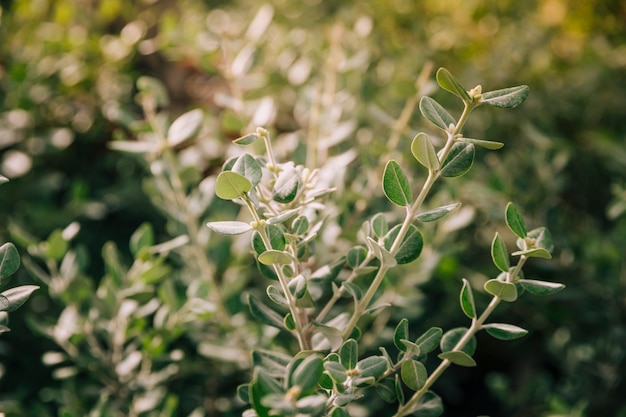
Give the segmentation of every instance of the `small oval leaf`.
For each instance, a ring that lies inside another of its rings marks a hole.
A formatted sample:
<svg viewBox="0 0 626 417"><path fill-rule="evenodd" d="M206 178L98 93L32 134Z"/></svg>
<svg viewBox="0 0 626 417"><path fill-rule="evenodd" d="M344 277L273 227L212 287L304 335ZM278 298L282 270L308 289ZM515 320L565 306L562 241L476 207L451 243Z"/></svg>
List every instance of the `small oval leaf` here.
<svg viewBox="0 0 626 417"><path fill-rule="evenodd" d="M232 167L231 171L238 173L245 177L249 180L253 187L259 184L262 178L262 170L260 165L256 159L252 156L246 153L240 156L236 161Z"/></svg>
<svg viewBox="0 0 626 417"><path fill-rule="evenodd" d="M478 139L468 138L463 137L459 139L460 141L473 144L489 150L496 150L501 149L504 145L504 143L495 141L491 141Z"/></svg>
<svg viewBox="0 0 626 417"><path fill-rule="evenodd" d="M395 258L398 264L406 264L411 262L418 258L422 250L424 241L421 233L416 226L410 225L406 234L395 255ZM384 242L386 250L390 250L400 231L402 225L397 225L391 229L385 238Z"/></svg>
<svg viewBox="0 0 626 417"><path fill-rule="evenodd" d="M395 328L393 340L395 345L400 351L405 352L408 350L402 340L409 340L408 319L402 318L401 320Z"/></svg>
<svg viewBox="0 0 626 417"><path fill-rule="evenodd" d="M466 353L461 351L448 351L450 352L445 352L438 355L439 358L443 360L448 360L454 364L459 366L468 367L473 367L477 365L474 359Z"/></svg>
<svg viewBox="0 0 626 417"><path fill-rule="evenodd" d="M24 285L9 289L5 291L0 294L0 311L12 312L16 310L23 305L34 291L41 287L34 285Z"/></svg>
<svg viewBox="0 0 626 417"><path fill-rule="evenodd" d="M485 291L494 296L498 297L507 302L512 302L516 300L518 296L517 287L513 284L508 282L504 282L496 279L491 279L484 284Z"/></svg>
<svg viewBox="0 0 626 417"><path fill-rule="evenodd" d="M339 355L341 364L347 369L353 369L356 367L358 360L358 345L355 339L347 339L342 345L339 351Z"/></svg>
<svg viewBox="0 0 626 417"><path fill-rule="evenodd" d="M408 387L414 391L417 391L423 387L427 379L428 375L427 371L425 367L421 362L411 359L404 362L401 367L401 376L402 380Z"/></svg>
<svg viewBox="0 0 626 417"><path fill-rule="evenodd" d="M196 136L200 129L203 120L204 114L201 109L195 109L185 113L179 117L173 122L168 130L167 139L170 146L176 146Z"/></svg>
<svg viewBox="0 0 626 417"><path fill-rule="evenodd" d="M555 294L559 292L565 288L565 284L558 283L526 279L518 281L522 288L532 294L537 295L543 296Z"/></svg>
<svg viewBox="0 0 626 417"><path fill-rule="evenodd" d="M242 222L236 221L219 221L217 222L210 222L206 225L212 230L219 233L227 235L236 235L244 233L248 231L253 230L249 223Z"/></svg>
<svg viewBox="0 0 626 417"><path fill-rule="evenodd" d="M411 144L411 152L418 162L430 170L436 170L440 168L440 163L433 145L427 134L420 132L414 138Z"/></svg>
<svg viewBox="0 0 626 417"><path fill-rule="evenodd" d="M470 143L457 142L453 146L448 155L442 163L441 176L452 178L461 176L468 172L472 166L475 156L475 146Z"/></svg>
<svg viewBox="0 0 626 417"><path fill-rule="evenodd" d="M229 171L224 171L219 174L216 180L215 188L215 192L218 197L225 200L231 200L242 197L251 190L252 186L251 182L245 177L235 172Z"/></svg>
<svg viewBox="0 0 626 417"><path fill-rule="evenodd" d="M443 335L440 342L440 347L442 352L458 351L457 344L465 335L468 329L464 327L458 327L450 330ZM477 343L475 337L472 337L460 350L471 356L475 353Z"/></svg>
<svg viewBox="0 0 626 417"><path fill-rule="evenodd" d="M493 262L502 272L508 272L510 265L510 263L506 245L500 236L496 231L491 247L491 254Z"/></svg>
<svg viewBox="0 0 626 417"><path fill-rule="evenodd" d="M472 289L467 279L463 278L463 286L460 295L460 301L461 307L466 316L472 319L476 319L476 309Z"/></svg>
<svg viewBox="0 0 626 417"><path fill-rule="evenodd" d="M284 265L291 264L294 260L289 253L277 250L269 250L258 256L259 262L265 265L275 265L273 264Z"/></svg>
<svg viewBox="0 0 626 417"><path fill-rule="evenodd" d="M423 222L430 222L438 220L442 218L462 205L459 203L455 203L448 205L439 207L416 215L416 219Z"/></svg>
<svg viewBox="0 0 626 417"><path fill-rule="evenodd" d="M415 344L419 346L421 353L426 354L431 352L436 349L440 342L442 338L443 332L441 328L436 327L432 327L424 333L416 340Z"/></svg>
<svg viewBox="0 0 626 417"><path fill-rule="evenodd" d="M444 89L452 93L460 98L465 102L471 102L472 100L468 93L457 79L445 68L440 68L436 74L436 79L439 85Z"/></svg>
<svg viewBox="0 0 626 417"><path fill-rule="evenodd" d="M527 230L523 219L519 210L513 203L509 202L506 207L505 214L506 222L511 231L516 234L519 238L524 239L527 234Z"/></svg>
<svg viewBox="0 0 626 417"><path fill-rule="evenodd" d="M502 323L491 323L482 326L482 328L486 330L488 334L498 339L507 341L517 339L522 337L526 335L528 331L520 327L514 325Z"/></svg>
<svg viewBox="0 0 626 417"><path fill-rule="evenodd" d="M409 206L412 202L412 192L407 178L398 164L395 160L390 160L385 167L383 177L383 190L388 199L393 203L399 206Z"/></svg>
<svg viewBox="0 0 626 417"><path fill-rule="evenodd" d="M517 86L483 93L481 102L493 106L501 108L513 108L523 103L529 94L529 87L525 85Z"/></svg>
<svg viewBox="0 0 626 417"><path fill-rule="evenodd" d="M12 243L8 242L0 246L0 285L3 281L3 280L16 272L20 265L20 257L18 252L16 248Z"/></svg>
<svg viewBox="0 0 626 417"><path fill-rule="evenodd" d="M358 362L355 368L360 371L360 377L364 378L371 377L377 379L382 376L387 369L388 363L384 357L380 356L371 356Z"/></svg>
<svg viewBox="0 0 626 417"><path fill-rule="evenodd" d="M445 108L436 101L430 97L425 96L420 100L419 107L421 114L438 127L444 130L448 129L450 125L456 125L456 121Z"/></svg>

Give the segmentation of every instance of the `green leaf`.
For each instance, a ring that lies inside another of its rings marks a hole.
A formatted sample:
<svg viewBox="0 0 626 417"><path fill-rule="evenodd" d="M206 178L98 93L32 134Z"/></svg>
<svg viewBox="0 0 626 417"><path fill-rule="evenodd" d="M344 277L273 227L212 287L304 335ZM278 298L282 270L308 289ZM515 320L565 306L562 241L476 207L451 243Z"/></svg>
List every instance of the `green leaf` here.
<svg viewBox="0 0 626 417"><path fill-rule="evenodd" d="M549 252L549 253L553 252L554 248L553 242L551 234L548 229L544 227L542 227L535 229L531 230L527 235L528 238L534 239L534 246L538 248L542 248Z"/></svg>
<svg viewBox="0 0 626 417"><path fill-rule="evenodd" d="M474 320L477 317L475 304L472 289L467 279L463 278L463 286L460 295L460 301L461 307L466 316Z"/></svg>
<svg viewBox="0 0 626 417"><path fill-rule="evenodd" d="M16 248L12 243L8 242L0 246L0 284L3 284L4 279L15 273L18 269L20 265L20 257L18 252Z"/></svg>
<svg viewBox="0 0 626 417"><path fill-rule="evenodd" d="M260 165L256 159L252 156L246 153L238 158L235 163L232 167L231 171L235 172L243 176L248 179L253 187L259 184L262 178L262 170Z"/></svg>
<svg viewBox="0 0 626 417"><path fill-rule="evenodd" d="M511 231L519 237L519 238L524 239L527 234L527 230L523 219L519 210L513 203L509 202L506 207L505 214L507 224Z"/></svg>
<svg viewBox="0 0 626 417"><path fill-rule="evenodd" d="M503 147L505 143L495 141L491 141L478 139L468 138L463 137L458 140L461 141L465 143L470 143L483 148L490 150L497 150Z"/></svg>
<svg viewBox="0 0 626 417"><path fill-rule="evenodd" d="M459 207L460 207L461 203L455 203L448 205L439 207L416 215L416 219L423 222L430 222L438 220L442 218Z"/></svg>
<svg viewBox="0 0 626 417"><path fill-rule="evenodd" d="M31 285L23 285L5 291L0 294L0 311L12 312L16 310L24 304L35 290L39 289L39 286Z"/></svg>
<svg viewBox="0 0 626 417"><path fill-rule="evenodd" d="M468 172L472 166L475 156L475 148L473 144L469 143L456 142L453 146L448 155L442 164L441 173L442 176L452 178L461 176Z"/></svg>
<svg viewBox="0 0 626 417"><path fill-rule="evenodd" d="M397 400L396 392L394 384L394 380L390 378L385 378L375 385L375 388L378 395L387 403L394 404Z"/></svg>
<svg viewBox="0 0 626 417"><path fill-rule="evenodd" d="M514 256L519 256L534 257L546 259L551 259L552 255L546 249L540 248L533 248L531 249L524 250L518 251L516 251L511 254Z"/></svg>
<svg viewBox="0 0 626 417"><path fill-rule="evenodd" d="M307 291L307 282L304 276L300 274L291 280L288 284L288 288L290 292L295 299L301 299L306 295Z"/></svg>
<svg viewBox="0 0 626 417"><path fill-rule="evenodd" d="M388 363L384 357L380 356L370 356L358 362L355 368L360 371L360 377L366 378L368 377L372 377L376 379L380 378L387 369Z"/></svg>
<svg viewBox="0 0 626 417"><path fill-rule="evenodd" d="M482 326L482 328L486 330L488 334L498 339L507 341L517 339L522 337L526 335L528 331L520 327L509 324L499 323L491 323Z"/></svg>
<svg viewBox="0 0 626 417"><path fill-rule="evenodd" d="M410 359L402 363L401 370L401 376L402 380L408 387L414 391L417 391L423 387L428 375L427 371L424 365L420 362L413 359Z"/></svg>
<svg viewBox="0 0 626 417"><path fill-rule="evenodd" d="M430 139L427 134L419 132L414 138L411 144L411 152L418 162L430 170L436 170L440 168L440 163L431 140Z"/></svg>
<svg viewBox="0 0 626 417"><path fill-rule="evenodd" d="M168 130L167 139L170 146L176 146L196 136L202 125L204 114L201 109L195 109L185 113L180 116L173 122Z"/></svg>
<svg viewBox="0 0 626 417"><path fill-rule="evenodd" d="M347 282L346 281L342 282L341 286L349 295L353 297L356 303L357 302L361 299L362 295L362 293L359 287L355 284L351 282Z"/></svg>
<svg viewBox="0 0 626 417"><path fill-rule="evenodd" d="M431 97L425 96L420 100L419 107L421 114L438 127L447 131L450 125L456 125L455 119L449 114L447 110Z"/></svg>
<svg viewBox="0 0 626 417"><path fill-rule="evenodd" d="M271 249L281 251L285 249L286 245L286 239L282 230L279 226L268 224L266 227L266 232L268 237L270 241Z"/></svg>
<svg viewBox="0 0 626 417"><path fill-rule="evenodd" d="M419 417L438 417L442 414L444 410L441 398L438 395L431 391L427 391L420 399L416 405L412 409L412 415Z"/></svg>
<svg viewBox="0 0 626 417"><path fill-rule="evenodd" d="M279 174L274 185L272 198L279 203L289 203L293 201L297 194L299 186L299 176L295 168L291 167L282 170Z"/></svg>
<svg viewBox="0 0 626 417"><path fill-rule="evenodd" d="M409 338L408 319L402 318L401 320L395 328L393 340L395 345L400 351L405 352L407 349L405 345L402 341L404 340L408 340Z"/></svg>
<svg viewBox="0 0 626 417"><path fill-rule="evenodd" d="M491 279L485 283L484 287L487 292L492 295L498 297L507 302L512 302L516 300L518 296L517 287L513 284L508 282L504 282L496 279Z"/></svg>
<svg viewBox="0 0 626 417"><path fill-rule="evenodd" d="M500 108L513 108L523 103L529 94L529 88L525 85L518 86L482 93L482 98L481 102Z"/></svg>
<svg viewBox="0 0 626 417"><path fill-rule="evenodd" d="M292 227L292 232L297 235L304 235L309 229L309 221L307 217L303 215L302 215L298 217L292 222L291 229Z"/></svg>
<svg viewBox="0 0 626 417"><path fill-rule="evenodd" d="M456 348L457 343L464 337L468 329L464 327L459 327L450 330L443 335L440 342L440 347L442 352L459 351ZM476 341L475 337L471 337L469 340L461 350L470 356L474 354L476 349Z"/></svg>
<svg viewBox="0 0 626 417"><path fill-rule="evenodd" d="M558 283L527 279L519 280L519 283L523 289L531 293L531 294L543 296L555 294L559 292L565 288L565 285Z"/></svg>
<svg viewBox="0 0 626 417"><path fill-rule="evenodd" d="M371 237L367 237L366 242L372 252L379 260L390 268L394 268L397 264L397 260L385 247L380 245L377 241L373 240Z"/></svg>
<svg viewBox="0 0 626 417"><path fill-rule="evenodd" d="M253 317L260 322L272 326L277 327L281 329L283 328L283 320L281 316L276 312L269 307L264 304L255 296L251 294L248 294L248 303L250 311Z"/></svg>
<svg viewBox="0 0 626 417"><path fill-rule="evenodd" d="M257 140L258 140L260 136L256 133L252 133L245 135L234 140L232 142L238 145L248 145L253 143Z"/></svg>
<svg viewBox="0 0 626 417"><path fill-rule="evenodd" d="M273 376L279 377L283 378L285 369L290 362L292 358L289 356L279 352L267 350L255 349L252 353L252 359L254 366L261 366Z"/></svg>
<svg viewBox="0 0 626 417"><path fill-rule="evenodd" d="M310 355L300 362L293 370L288 379L290 380L289 387L298 386L301 388L302 396L313 391L317 385L322 375L324 368L323 359L317 355Z"/></svg>
<svg viewBox="0 0 626 417"><path fill-rule="evenodd" d="M348 253L346 259L349 266L354 269L359 266L366 259L367 255L367 250L362 246L356 246L351 248Z"/></svg>
<svg viewBox="0 0 626 417"><path fill-rule="evenodd" d="M273 217L270 217L267 221L268 224L274 225L283 223L297 215L301 210L301 208L294 208L296 209L287 210ZM306 219L305 215L298 218L299 219L303 218ZM296 234L302 234L296 231L295 231Z"/></svg>
<svg viewBox="0 0 626 417"><path fill-rule="evenodd" d="M422 354L426 354L431 352L436 349L440 342L442 338L443 332L441 328L436 327L432 327L424 333L416 340L415 344L418 345Z"/></svg>
<svg viewBox="0 0 626 417"><path fill-rule="evenodd" d="M226 235L236 235L244 233L253 230L249 223L242 222L236 221L220 221L216 222L210 222L206 225L212 230L219 233Z"/></svg>
<svg viewBox="0 0 626 417"><path fill-rule="evenodd" d="M265 265L276 265L274 264L285 265L290 264L295 261L289 253L277 250L268 250L257 257L259 262Z"/></svg>
<svg viewBox="0 0 626 417"><path fill-rule="evenodd" d="M324 350L329 349L333 351L339 349L343 342L342 333L337 328L330 325L325 325L315 322L311 324L313 324L315 331L313 342L315 350ZM317 336L317 339L314 337Z"/></svg>
<svg viewBox="0 0 626 417"><path fill-rule="evenodd" d="M216 195L220 198L226 200L231 200L242 197L252 189L252 183L247 178L240 174L230 171L224 171L219 174L216 180L215 189Z"/></svg>
<svg viewBox="0 0 626 417"><path fill-rule="evenodd" d="M466 353L461 351L450 351L439 354L438 357L443 360L448 360L454 364L459 366L468 367L473 367L477 365L474 359Z"/></svg>
<svg viewBox="0 0 626 417"><path fill-rule="evenodd" d="M358 360L358 345L355 339L347 339L342 345L339 351L339 355L341 364L347 369L353 369L356 367Z"/></svg>
<svg viewBox="0 0 626 417"><path fill-rule="evenodd" d="M382 213L378 213L373 217L371 221L372 229L376 237L381 238L388 232L388 224L384 214Z"/></svg>
<svg viewBox="0 0 626 417"><path fill-rule="evenodd" d="M500 236L496 231L491 247L491 254L493 262L502 272L508 272L510 264L508 253L506 245Z"/></svg>
<svg viewBox="0 0 626 417"><path fill-rule="evenodd" d="M267 290L266 288L266 293L270 299L272 301L276 304L283 306L288 306L288 302L283 293L280 289L273 285L268 285Z"/></svg>
<svg viewBox="0 0 626 417"><path fill-rule="evenodd" d="M324 367L332 379L336 382L341 384L345 382L347 378L347 371L343 364L336 362L328 361L324 363Z"/></svg>
<svg viewBox="0 0 626 417"><path fill-rule="evenodd" d="M395 255L395 258L398 264L406 264L411 262L418 258L421 253L423 246L423 236L416 226L410 225L408 230L404 238ZM397 225L391 229L385 238L384 242L386 250L390 250L400 231L402 225Z"/></svg>
<svg viewBox="0 0 626 417"><path fill-rule="evenodd" d="M409 206L412 202L412 192L407 178L398 164L395 160L390 160L385 167L383 177L383 190L388 199L393 203L399 206Z"/></svg>
<svg viewBox="0 0 626 417"><path fill-rule="evenodd" d="M129 246L132 254L136 256L140 251L141 249L153 246L154 244L154 231L151 224L146 222L140 225L138 229L131 235L130 242Z"/></svg>
<svg viewBox="0 0 626 417"><path fill-rule="evenodd" d="M436 79L440 87L448 91L462 99L465 102L472 102L472 100L468 93L463 87L460 83L448 70L444 68L440 68L436 74Z"/></svg>
<svg viewBox="0 0 626 417"><path fill-rule="evenodd" d="M69 247L67 240L63 239L63 234L61 229L56 229L51 232L46 242L46 257L59 261L65 256Z"/></svg>

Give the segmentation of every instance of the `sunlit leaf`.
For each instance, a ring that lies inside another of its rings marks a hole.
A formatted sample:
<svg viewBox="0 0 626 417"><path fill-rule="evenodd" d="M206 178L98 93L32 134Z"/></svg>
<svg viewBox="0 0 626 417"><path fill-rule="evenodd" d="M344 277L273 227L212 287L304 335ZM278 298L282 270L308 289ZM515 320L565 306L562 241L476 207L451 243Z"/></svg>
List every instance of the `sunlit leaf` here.
<svg viewBox="0 0 626 417"><path fill-rule="evenodd" d="M440 163L433 145L427 134L420 132L414 138L411 144L411 151L413 155L422 165L431 170L439 169Z"/></svg>
<svg viewBox="0 0 626 417"><path fill-rule="evenodd" d="M455 203L448 205L439 207L416 215L416 219L423 222L430 222L438 220L442 218L459 207L460 207L461 203Z"/></svg>
<svg viewBox="0 0 626 417"><path fill-rule="evenodd" d="M275 265L273 264L284 265L291 264L294 260L289 253L277 250L269 250L265 252L258 256L258 261L265 265Z"/></svg>
<svg viewBox="0 0 626 417"><path fill-rule="evenodd" d="M244 176L235 172L229 171L224 171L219 174L216 180L215 189L216 194L220 199L231 200L242 197L252 189L252 183Z"/></svg>
<svg viewBox="0 0 626 417"><path fill-rule="evenodd" d="M444 89L452 93L460 98L465 102L471 102L472 100L467 91L463 87L457 79L445 68L440 68L436 74L436 79L439 85Z"/></svg>
<svg viewBox="0 0 626 417"><path fill-rule="evenodd" d="M233 139L233 143L240 145L246 145L251 144L258 140L260 136L256 133L251 133L246 135L245 135L234 140Z"/></svg>
<svg viewBox="0 0 626 417"><path fill-rule="evenodd" d="M498 297L507 302L512 302L516 300L518 296L517 287L513 284L508 282L504 282L496 279L491 279L485 283L484 287L487 292L492 295Z"/></svg>
<svg viewBox="0 0 626 417"><path fill-rule="evenodd" d="M491 141L478 139L468 138L463 137L458 140L465 143L470 143L483 148L490 150L496 150L502 148L504 145L504 143L495 141Z"/></svg>
<svg viewBox="0 0 626 417"><path fill-rule="evenodd" d="M206 225L212 230L219 233L227 235L236 235L244 233L248 231L253 230L249 223L242 222L236 221L219 221L217 222L210 222Z"/></svg>
<svg viewBox="0 0 626 417"><path fill-rule="evenodd" d="M240 174L249 180L253 188L254 187L259 184L262 178L262 170L260 165L256 159L252 156L246 153L240 156L232 167L232 171Z"/></svg>
<svg viewBox="0 0 626 417"><path fill-rule="evenodd" d="M170 146L176 146L196 136L202 125L204 114L201 109L195 109L181 115L173 122L168 130L167 139Z"/></svg>
<svg viewBox="0 0 626 417"><path fill-rule="evenodd" d="M423 248L423 236L417 227L411 224L395 255L395 258L398 264L406 264L411 262L418 258ZM391 250L391 246L396 239L401 229L401 225L397 225L391 229L385 238L385 247L387 250Z"/></svg>
<svg viewBox="0 0 626 417"><path fill-rule="evenodd" d="M520 238L524 239L527 234L527 230L523 219L519 210L513 203L509 202L506 207L505 214L506 222L511 231L517 235Z"/></svg>

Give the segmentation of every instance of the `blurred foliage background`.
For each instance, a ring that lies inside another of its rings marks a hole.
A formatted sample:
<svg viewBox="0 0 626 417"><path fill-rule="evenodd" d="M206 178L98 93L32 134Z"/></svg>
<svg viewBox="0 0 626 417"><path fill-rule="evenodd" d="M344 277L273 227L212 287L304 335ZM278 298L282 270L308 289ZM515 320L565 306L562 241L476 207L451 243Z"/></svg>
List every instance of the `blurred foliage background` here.
<svg viewBox="0 0 626 417"><path fill-rule="evenodd" d="M194 286L184 255L158 260L137 254L129 240L137 228L148 223L157 244L180 235L177 224L158 204L158 187L150 185L155 174L140 157L110 150L110 141L135 135L142 114L135 97L137 79L145 74L162 81L171 99L165 109L173 118L194 106L206 110L205 126L196 143L176 153L188 191L200 187L209 201L198 217L200 224L225 217L230 207L211 198L210 178L232 152L230 141L261 124L274 132L281 157L304 158L304 143L316 137L318 152L306 154L307 163L322 166L339 155L351 168L343 172L330 217L339 229L326 250L341 255L368 214L389 209L378 186L382 163L391 155L401 159L417 129L430 130L416 111L393 140L394 122L409 99L417 93L416 80L421 73L430 77L419 93L454 101L433 87L434 69L444 65L469 88L480 82L486 90L527 83L532 91L524 106L509 112L478 110L466 134L507 143L496 153L481 152L470 176L440 185L430 204L462 201L465 209L451 221L424 233L430 241L420 261L393 272L388 282L397 289L396 303L421 327L463 325L456 302L461 276L477 282L495 272L488 254L493 230L502 227L505 202L514 200L532 225L547 225L555 238L556 260L531 265L536 276L567 284L567 289L551 300L527 298L497 313L531 330L530 336L510 344L479 338L478 368L451 370L437 385L449 416L625 416L626 324L626 4L619 0L349 1L279 0L266 4L245 0L106 0L3 0L0 4L0 173L12 180L0 190L0 241L14 241L24 258L18 281L44 285L23 308L11 315L11 331L0 338L0 411L9 416L228 416L242 413L234 388L248 378L247 359L215 346L252 346L266 337L249 322L249 339L240 344L230 326L217 323L211 312L194 310L193 320L178 312L205 291ZM246 320L241 290L264 291L240 242L231 249L221 237L204 238L214 278L225 288L225 301L236 320ZM126 266L156 261L164 269L137 284ZM115 345L115 328L122 328L120 346ZM392 327L378 332L387 341ZM121 348L117 359L106 351Z"/></svg>

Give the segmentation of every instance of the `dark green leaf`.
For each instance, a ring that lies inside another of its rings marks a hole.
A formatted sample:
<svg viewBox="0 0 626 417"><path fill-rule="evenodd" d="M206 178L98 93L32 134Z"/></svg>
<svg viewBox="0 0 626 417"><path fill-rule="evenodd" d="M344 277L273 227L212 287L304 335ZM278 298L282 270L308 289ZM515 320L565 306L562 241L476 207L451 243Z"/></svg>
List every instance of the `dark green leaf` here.
<svg viewBox="0 0 626 417"><path fill-rule="evenodd" d="M151 223L143 223L131 236L129 246L132 254L136 256L142 248L149 247L154 245L154 232Z"/></svg>
<svg viewBox="0 0 626 417"><path fill-rule="evenodd" d="M304 276L300 274L294 278L288 283L288 287L290 292L295 299L302 299L307 292L307 282Z"/></svg>
<svg viewBox="0 0 626 417"><path fill-rule="evenodd" d="M520 338L526 335L528 331L520 327L509 324L499 323L491 323L482 326L482 328L486 330L488 334L498 339L505 340L512 340Z"/></svg>
<svg viewBox="0 0 626 417"><path fill-rule="evenodd" d="M253 230L249 223L242 222L236 221L220 221L218 222L210 222L206 225L212 230L219 233L226 235L236 235L244 233L248 231Z"/></svg>
<svg viewBox="0 0 626 417"><path fill-rule="evenodd" d="M443 162L441 170L441 175L445 177L458 177L463 175L469 171L473 164L475 153L475 148L473 144L468 143L457 142L453 146L450 152Z"/></svg>
<svg viewBox="0 0 626 417"><path fill-rule="evenodd" d="M394 333L394 337L393 339L395 346L401 351L405 353L407 349L405 345L402 341L404 340L408 340L409 338L408 319L402 318L396 327Z"/></svg>
<svg viewBox="0 0 626 417"><path fill-rule="evenodd" d="M509 257L506 245L500 236L496 231L491 247L491 254L493 262L500 270L504 272L508 272L510 265Z"/></svg>
<svg viewBox="0 0 626 417"><path fill-rule="evenodd" d="M269 298L275 303L282 306L288 306L288 302L284 295L282 291L274 285L269 285L266 290L266 292Z"/></svg>
<svg viewBox="0 0 626 417"><path fill-rule="evenodd" d="M481 102L497 107L504 108L513 108L523 103L529 94L529 88L525 85L517 86L483 93Z"/></svg>
<svg viewBox="0 0 626 417"><path fill-rule="evenodd" d="M273 192L273 199L280 203L289 203L293 201L297 194L299 186L299 176L295 168L289 167L282 170L279 174L274 185Z"/></svg>
<svg viewBox="0 0 626 417"><path fill-rule="evenodd" d="M251 190L252 186L251 182L245 177L235 172L229 171L224 171L219 174L216 180L215 189L216 194L220 199L231 200L242 197Z"/></svg>
<svg viewBox="0 0 626 417"><path fill-rule="evenodd" d="M362 295L361 289L355 284L351 282L347 282L345 281L340 285L345 289L343 290L354 298L355 302L357 302L361 299Z"/></svg>
<svg viewBox="0 0 626 417"><path fill-rule="evenodd" d="M404 238L395 255L395 258L398 264L406 264L411 262L418 258L421 253L423 246L423 236L416 226L410 225L408 230ZM385 245L385 249L390 250L400 231L402 225L397 225L389 231L384 241Z"/></svg>
<svg viewBox="0 0 626 417"><path fill-rule="evenodd" d="M411 359L409 359L402 364L401 369L401 376L402 380L408 387L414 391L417 391L423 387L428 375L427 371L425 367L421 362Z"/></svg>
<svg viewBox="0 0 626 417"><path fill-rule="evenodd" d="M173 122L168 130L167 139L170 146L176 146L196 136L201 128L204 116L202 109L195 109L181 115Z"/></svg>
<svg viewBox="0 0 626 417"><path fill-rule="evenodd" d="M451 212L457 209L462 203L455 203L448 205L439 207L416 215L416 219L423 222L430 222L438 220L442 218Z"/></svg>
<svg viewBox="0 0 626 417"><path fill-rule="evenodd" d="M509 202L506 207L505 215L507 224L511 231L516 234L519 238L524 239L527 234L527 230L523 219L517 207L513 203Z"/></svg>
<svg viewBox="0 0 626 417"><path fill-rule="evenodd" d="M375 385L376 391L379 396L387 403L396 403L397 399L394 383L394 380L390 378L385 378Z"/></svg>
<svg viewBox="0 0 626 417"><path fill-rule="evenodd" d="M452 329L445 333L441 339L440 344L441 351L444 352L456 351L460 350L471 356L475 353L476 347L476 341L475 337L470 338L463 348L462 346L460 349L456 347L457 343L461 340L468 330L467 328L463 327Z"/></svg>
<svg viewBox="0 0 626 417"><path fill-rule="evenodd" d="M362 262L366 259L367 255L367 250L361 246L357 246L350 249L346 257L347 263L353 269L361 265Z"/></svg>
<svg viewBox="0 0 626 417"><path fill-rule="evenodd" d="M298 216L293 222L291 228L292 226L292 232L297 235L304 235L309 229L309 221L307 217L305 216Z"/></svg>
<svg viewBox="0 0 626 417"><path fill-rule="evenodd" d="M436 79L440 87L452 93L460 98L465 102L471 102L472 100L467 91L463 87L460 83L448 70L444 68L440 68L436 74Z"/></svg>
<svg viewBox="0 0 626 417"><path fill-rule="evenodd" d="M496 279L491 279L485 283L484 287L487 292L492 295L498 297L507 302L512 302L516 300L518 295L517 291L517 287L513 284L508 282L504 282Z"/></svg>
<svg viewBox="0 0 626 417"><path fill-rule="evenodd" d="M249 388L249 384L242 384L237 387L237 394L239 399L245 403L248 404L250 403Z"/></svg>
<svg viewBox="0 0 626 417"><path fill-rule="evenodd" d="M443 360L448 360L454 364L459 366L468 367L473 367L477 365L474 359L466 353L461 351L450 351L439 354L438 357Z"/></svg>
<svg viewBox="0 0 626 417"><path fill-rule="evenodd" d="M472 289L467 279L463 278L463 286L460 295L460 301L461 307L466 316L472 319L476 319L476 309Z"/></svg>
<svg viewBox="0 0 626 417"><path fill-rule="evenodd" d="M339 351L340 360L342 365L349 369L354 369L358 361L358 345L355 339L347 339L342 345Z"/></svg>
<svg viewBox="0 0 626 417"><path fill-rule="evenodd" d="M411 151L414 157L424 166L430 170L436 170L440 168L440 163L433 145L427 134L419 132L414 138L411 144Z"/></svg>
<svg viewBox="0 0 626 417"><path fill-rule="evenodd" d="M259 184L262 178L262 171L261 167L257 161L254 157L246 153L240 156L237 160L233 166L231 170L243 176L248 179L253 187Z"/></svg>
<svg viewBox="0 0 626 417"><path fill-rule="evenodd" d="M31 285L25 285L12 288L0 293L0 311L12 312L16 310L24 304L35 290L39 289L39 286Z"/></svg>
<svg viewBox="0 0 626 417"><path fill-rule="evenodd" d="M420 101L419 108L422 115L438 127L444 130L448 129L450 125L456 125L455 119L449 114L447 110L436 101L428 96L424 96Z"/></svg>
<svg viewBox="0 0 626 417"><path fill-rule="evenodd" d="M383 177L383 190L388 199L393 203L399 206L409 206L412 202L412 192L407 178L398 164L395 160L390 160L385 167Z"/></svg>
<svg viewBox="0 0 626 417"><path fill-rule="evenodd" d="M286 239L283 232L283 229L278 226L269 223L266 227L266 232L268 237L270 241L271 249L282 251L286 248Z"/></svg>
<svg viewBox="0 0 626 417"><path fill-rule="evenodd" d="M532 294L543 296L555 294L559 292L565 288L565 285L558 283L542 281L525 279L519 281L519 283L524 289Z"/></svg>
<svg viewBox="0 0 626 417"><path fill-rule="evenodd" d="M504 145L504 143L495 141L491 141L478 139L468 138L463 137L458 140L461 141L465 143L470 143L483 148L490 150L496 150L502 148Z"/></svg>
<svg viewBox="0 0 626 417"><path fill-rule="evenodd" d="M51 232L46 242L46 256L50 258L58 261L62 259L66 254L69 247L67 240L64 239L63 234L61 229L56 229Z"/></svg>
<svg viewBox="0 0 626 417"><path fill-rule="evenodd" d="M0 248L0 284L4 283L4 279L15 273L19 267L20 263L20 257L18 252L16 248L11 242L3 244Z"/></svg>
<svg viewBox="0 0 626 417"><path fill-rule="evenodd" d="M250 311L253 317L260 322L269 325L283 329L283 318L276 312L261 302L258 298L251 294L248 294L248 303Z"/></svg>
<svg viewBox="0 0 626 417"><path fill-rule="evenodd" d="M440 342L442 338L443 332L441 328L436 327L432 327L424 333L416 340L415 344L418 345L422 354L426 354L436 349Z"/></svg>

